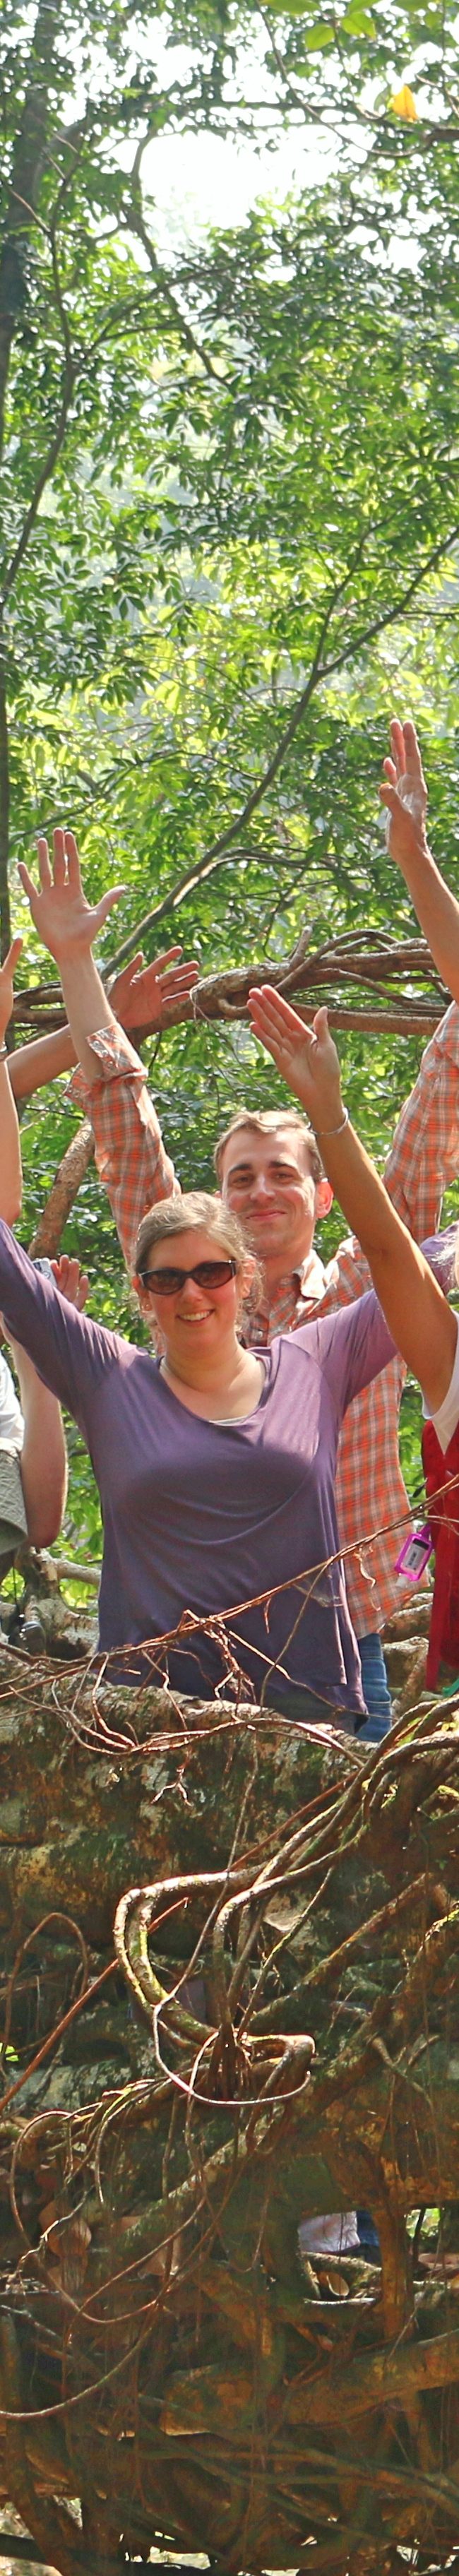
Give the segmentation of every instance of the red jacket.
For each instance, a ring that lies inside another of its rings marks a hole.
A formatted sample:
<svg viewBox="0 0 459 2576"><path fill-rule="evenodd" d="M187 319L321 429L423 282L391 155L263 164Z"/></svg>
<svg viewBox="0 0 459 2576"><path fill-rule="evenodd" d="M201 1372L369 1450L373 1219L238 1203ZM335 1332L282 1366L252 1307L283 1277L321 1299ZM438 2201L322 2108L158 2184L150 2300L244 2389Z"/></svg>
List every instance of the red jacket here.
<svg viewBox="0 0 459 2576"><path fill-rule="evenodd" d="M425 1423L422 1438L422 1449L429 1519L435 1551L434 1591L425 1681L430 1689L436 1687L441 1663L447 1666L454 1675L459 1674L459 1423L455 1429L446 1452L442 1452L433 1424L430 1420Z"/></svg>

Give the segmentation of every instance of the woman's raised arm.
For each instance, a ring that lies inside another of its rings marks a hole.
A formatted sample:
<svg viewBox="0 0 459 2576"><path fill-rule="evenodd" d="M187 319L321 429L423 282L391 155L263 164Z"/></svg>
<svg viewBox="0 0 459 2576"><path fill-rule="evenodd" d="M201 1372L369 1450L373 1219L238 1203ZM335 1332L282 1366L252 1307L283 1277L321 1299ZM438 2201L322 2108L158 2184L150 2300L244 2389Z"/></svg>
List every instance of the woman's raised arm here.
<svg viewBox="0 0 459 2576"><path fill-rule="evenodd" d="M251 990L249 1005L253 1032L272 1056L289 1089L301 1103L316 1134L327 1174L348 1222L364 1250L383 1311L396 1344L421 1385L429 1412L436 1413L448 1390L454 1364L457 1336L457 1321L422 1254L397 1215L378 1174L351 1125L342 1100L339 1058L329 1031L326 1009L318 1011L311 1029L270 986Z"/></svg>

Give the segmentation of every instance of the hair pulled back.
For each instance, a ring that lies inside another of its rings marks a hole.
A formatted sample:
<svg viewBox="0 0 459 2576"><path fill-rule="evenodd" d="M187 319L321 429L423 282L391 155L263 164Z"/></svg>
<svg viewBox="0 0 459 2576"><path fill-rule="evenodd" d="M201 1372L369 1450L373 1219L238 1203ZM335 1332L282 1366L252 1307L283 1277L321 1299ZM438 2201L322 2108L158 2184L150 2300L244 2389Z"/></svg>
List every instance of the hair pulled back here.
<svg viewBox="0 0 459 2576"><path fill-rule="evenodd" d="M149 1255L156 1244L166 1239L170 1239L186 1231L198 1231L204 1229L225 1255L235 1259L238 1272L242 1269L247 1253L243 1232L238 1220L217 1195L197 1190L184 1193L176 1192L169 1198L154 1205L144 1216L138 1232L135 1254L135 1272L140 1275L147 1265Z"/></svg>

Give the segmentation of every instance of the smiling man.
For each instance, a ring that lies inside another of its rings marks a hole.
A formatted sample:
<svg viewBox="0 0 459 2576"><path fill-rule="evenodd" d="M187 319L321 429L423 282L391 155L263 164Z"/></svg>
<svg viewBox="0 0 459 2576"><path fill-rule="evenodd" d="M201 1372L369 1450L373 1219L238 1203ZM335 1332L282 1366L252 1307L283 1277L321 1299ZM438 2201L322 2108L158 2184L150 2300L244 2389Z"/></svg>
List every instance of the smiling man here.
<svg viewBox="0 0 459 2576"><path fill-rule="evenodd" d="M275 1110L258 1113L242 1110L217 1142L214 1158L219 1188L243 1225L251 1250L255 1253L261 1274L260 1292L253 1306L255 1328L250 1337L262 1343L276 1332L306 1319L312 1303L323 1295L327 1275L314 1243L315 1224L329 1212L333 1193L324 1174L316 1141L304 1118L294 1111L279 1115Z"/></svg>

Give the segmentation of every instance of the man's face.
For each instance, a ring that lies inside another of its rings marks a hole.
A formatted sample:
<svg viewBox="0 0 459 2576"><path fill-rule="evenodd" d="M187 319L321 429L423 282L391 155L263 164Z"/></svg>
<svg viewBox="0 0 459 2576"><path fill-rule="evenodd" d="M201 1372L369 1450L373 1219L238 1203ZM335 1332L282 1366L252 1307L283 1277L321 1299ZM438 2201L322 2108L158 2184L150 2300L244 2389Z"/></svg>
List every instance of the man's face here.
<svg viewBox="0 0 459 2576"><path fill-rule="evenodd" d="M307 1148L300 1135L280 1124L278 1129L263 1134L241 1126L225 1146L222 1170L222 1196L241 1221L249 1246L262 1262L278 1257L285 1262L286 1270L295 1268L309 1255L312 1245L316 1215L321 1212L320 1199L325 1184L316 1182L307 1167Z"/></svg>

